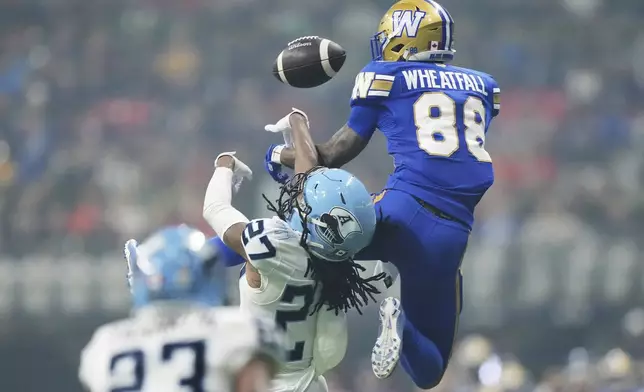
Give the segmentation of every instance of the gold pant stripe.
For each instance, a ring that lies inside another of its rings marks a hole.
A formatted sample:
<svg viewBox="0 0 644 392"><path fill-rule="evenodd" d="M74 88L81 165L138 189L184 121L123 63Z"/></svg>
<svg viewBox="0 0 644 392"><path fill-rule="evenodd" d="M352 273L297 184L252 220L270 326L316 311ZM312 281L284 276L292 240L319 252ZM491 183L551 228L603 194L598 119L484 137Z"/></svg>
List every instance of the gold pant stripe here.
<svg viewBox="0 0 644 392"><path fill-rule="evenodd" d="M382 191L382 192L376 195L372 198L372 202L375 204L381 201L385 195L387 191L385 190Z"/></svg>

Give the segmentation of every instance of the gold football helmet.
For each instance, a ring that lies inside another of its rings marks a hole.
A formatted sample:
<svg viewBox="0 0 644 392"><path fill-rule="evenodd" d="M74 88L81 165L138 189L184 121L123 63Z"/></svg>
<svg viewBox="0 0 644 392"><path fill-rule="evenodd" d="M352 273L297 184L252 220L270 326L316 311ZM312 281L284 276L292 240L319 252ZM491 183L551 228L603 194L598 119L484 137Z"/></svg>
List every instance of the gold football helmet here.
<svg viewBox="0 0 644 392"><path fill-rule="evenodd" d="M434 0L400 0L389 9L380 21L378 32L371 40L371 50L373 60L396 61L426 61L447 62L452 60L454 56L453 44L454 22L449 12Z"/></svg>

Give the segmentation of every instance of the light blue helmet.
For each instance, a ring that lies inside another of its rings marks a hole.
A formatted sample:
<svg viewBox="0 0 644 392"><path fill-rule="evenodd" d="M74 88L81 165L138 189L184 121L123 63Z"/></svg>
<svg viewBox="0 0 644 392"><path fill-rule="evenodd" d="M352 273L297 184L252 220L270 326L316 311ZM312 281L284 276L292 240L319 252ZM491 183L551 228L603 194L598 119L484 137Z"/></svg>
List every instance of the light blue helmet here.
<svg viewBox="0 0 644 392"><path fill-rule="evenodd" d="M303 231L302 217L306 217L306 226L308 234L306 243L310 252L315 256L330 261L342 261L352 257L370 243L375 231L376 223L376 216L371 197L363 183L347 171L340 169L322 168L311 173L304 181L302 194L304 199L299 202L289 221L292 228L297 231Z"/></svg>
<svg viewBox="0 0 644 392"><path fill-rule="evenodd" d="M222 288L212 272L215 259L214 249L209 245L203 233L185 225L163 228L156 232L141 244L137 244L135 240L130 240L126 243L124 252L128 267L128 281L133 299L133 307L137 308L148 304L154 301L178 300L199 303L210 306L219 305L222 301Z"/></svg>

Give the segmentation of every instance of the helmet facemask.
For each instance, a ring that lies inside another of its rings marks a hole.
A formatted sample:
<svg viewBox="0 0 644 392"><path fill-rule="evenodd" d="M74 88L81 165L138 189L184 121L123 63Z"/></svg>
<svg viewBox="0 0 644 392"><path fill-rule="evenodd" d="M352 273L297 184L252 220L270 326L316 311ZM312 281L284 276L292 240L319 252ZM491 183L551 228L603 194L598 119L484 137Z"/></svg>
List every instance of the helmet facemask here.
<svg viewBox="0 0 644 392"><path fill-rule="evenodd" d="M343 242L341 234L338 230L338 222L329 213L318 217L311 216L312 209L307 203L304 196L305 185L310 176L323 167L315 167L306 172L297 174L281 187L280 193L276 205L263 196L268 205L268 209L276 214L282 220L288 222L292 228L302 233L300 241L301 246L316 257L329 261L341 261L348 258L348 252L334 248L334 258L328 254L328 249L316 239L323 240L332 246Z"/></svg>
<svg viewBox="0 0 644 392"><path fill-rule="evenodd" d="M330 244L343 243L346 236L354 231L361 223L354 219L356 225L352 223L343 228L346 218L342 212L333 210L323 213L319 216L311 216L313 209L305 200L305 184L312 174L321 168L317 167L305 173L298 173L286 184L282 186L276 205L263 196L267 202L269 211L276 213L280 219L289 222L292 228L302 232L300 239L300 245L308 254L308 265L304 276L310 276L315 282L315 289L321 286L319 299L313 307L310 314L314 314L324 307L329 311L334 311L336 315L340 312L346 312L353 308L361 314L361 308L367 305L370 300L375 301L374 295L379 294L379 290L374 285L376 281L384 279L386 274L382 273L365 279L360 276L366 269L353 261L349 253L333 246L335 259L329 259L328 248L318 241L324 241Z"/></svg>

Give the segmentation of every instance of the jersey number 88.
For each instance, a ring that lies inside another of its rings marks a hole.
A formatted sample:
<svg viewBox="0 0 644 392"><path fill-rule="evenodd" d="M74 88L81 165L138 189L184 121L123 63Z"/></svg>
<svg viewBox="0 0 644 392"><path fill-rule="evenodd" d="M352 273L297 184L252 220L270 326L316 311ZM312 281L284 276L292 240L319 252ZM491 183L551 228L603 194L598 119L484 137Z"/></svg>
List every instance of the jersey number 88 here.
<svg viewBox="0 0 644 392"><path fill-rule="evenodd" d="M457 106L453 98L442 92L426 92L413 104L414 119L417 130L417 138L419 147L432 156L449 157L459 149L459 138L457 124ZM465 142L469 151L479 162L492 162L491 157L484 147L485 139L485 109L482 101L476 97L470 97L464 102L462 115L463 121Z"/></svg>

